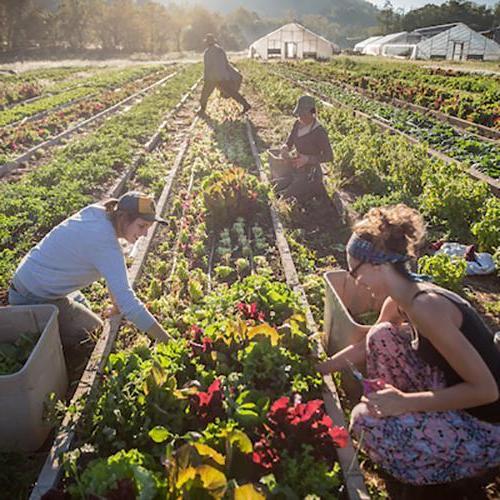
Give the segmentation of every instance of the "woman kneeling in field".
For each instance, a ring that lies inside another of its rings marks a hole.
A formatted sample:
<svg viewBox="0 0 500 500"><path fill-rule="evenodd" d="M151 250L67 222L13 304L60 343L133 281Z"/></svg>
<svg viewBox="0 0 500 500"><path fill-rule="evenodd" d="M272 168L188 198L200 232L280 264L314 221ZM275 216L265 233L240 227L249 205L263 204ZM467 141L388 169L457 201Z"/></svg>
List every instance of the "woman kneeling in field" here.
<svg viewBox="0 0 500 500"><path fill-rule="evenodd" d="M400 481L417 485L445 483L477 475L500 465L500 353L496 348L492 333L469 303L456 294L423 281L408 271L407 266L425 237L423 217L403 204L392 207L373 209L354 227L354 232L347 246L347 258L351 277L377 295L386 297L377 323L369 331L364 341L347 347L318 366L322 374L345 369L349 363L366 363L367 378L379 380L379 388L365 395L352 412L351 429L359 439L363 435L362 444L371 459Z"/></svg>

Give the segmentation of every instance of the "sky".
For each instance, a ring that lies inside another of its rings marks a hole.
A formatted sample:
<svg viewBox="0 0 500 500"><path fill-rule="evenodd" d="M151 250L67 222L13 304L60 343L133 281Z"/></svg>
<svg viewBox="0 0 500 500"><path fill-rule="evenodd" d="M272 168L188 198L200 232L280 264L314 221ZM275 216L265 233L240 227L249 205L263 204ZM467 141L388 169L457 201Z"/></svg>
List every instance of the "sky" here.
<svg viewBox="0 0 500 500"><path fill-rule="evenodd" d="M391 0L392 5L396 9L401 8L407 11L413 8L418 8L430 3L438 5L445 3L445 0ZM474 0L479 4L483 5L492 6L496 4L498 0ZM385 0L367 0L380 7L384 5Z"/></svg>

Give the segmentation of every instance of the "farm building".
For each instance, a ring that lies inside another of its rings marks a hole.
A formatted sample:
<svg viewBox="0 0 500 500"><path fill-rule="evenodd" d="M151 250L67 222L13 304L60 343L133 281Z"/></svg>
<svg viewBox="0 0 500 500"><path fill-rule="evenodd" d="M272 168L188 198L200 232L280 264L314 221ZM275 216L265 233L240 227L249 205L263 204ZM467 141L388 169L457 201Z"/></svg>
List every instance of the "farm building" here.
<svg viewBox="0 0 500 500"><path fill-rule="evenodd" d="M358 43L354 46L354 51L359 53L363 53L364 49L369 45L374 43L375 41L380 39L384 37L380 36L373 36Z"/></svg>
<svg viewBox="0 0 500 500"><path fill-rule="evenodd" d="M459 60L475 59L480 60L500 60L500 45L494 41L478 33L462 23L457 23L437 33L430 31L430 28L415 31L423 36L423 40L417 44L415 57L418 59L436 59Z"/></svg>
<svg viewBox="0 0 500 500"><path fill-rule="evenodd" d="M475 59L480 60L500 60L500 45L493 40L481 35L462 23L449 24L422 28L409 32L403 32L390 34L383 37L376 38L372 37L360 43L361 47L360 53L371 55L406 57L413 59L436 59L459 60Z"/></svg>
<svg viewBox="0 0 500 500"><path fill-rule="evenodd" d="M292 59L302 59L306 58L323 59L328 59L334 54L340 52L340 48L335 44L299 24L294 22L285 25L257 40L249 46L249 57L254 58L260 58L266 60L271 58Z"/></svg>
<svg viewBox="0 0 500 500"><path fill-rule="evenodd" d="M370 55L386 55L383 52L385 46L391 44L406 44L407 36L408 32L401 32L397 33L394 33L379 37L366 45L362 51L363 54Z"/></svg>

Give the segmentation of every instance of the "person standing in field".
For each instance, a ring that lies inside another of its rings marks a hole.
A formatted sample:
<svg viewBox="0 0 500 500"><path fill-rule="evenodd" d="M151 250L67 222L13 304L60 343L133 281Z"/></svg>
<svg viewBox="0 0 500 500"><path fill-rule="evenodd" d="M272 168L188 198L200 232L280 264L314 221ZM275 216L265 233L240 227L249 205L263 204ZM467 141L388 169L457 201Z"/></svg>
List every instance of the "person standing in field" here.
<svg viewBox="0 0 500 500"><path fill-rule="evenodd" d="M244 97L239 93L239 89L242 79L241 74L234 68L230 64L224 50L217 42L213 34L208 33L204 40L206 47L204 54L204 83L200 100L200 107L198 111L199 116L205 114L208 99L215 89L218 88L223 96L232 98L243 106L242 114L247 112L251 107Z"/></svg>

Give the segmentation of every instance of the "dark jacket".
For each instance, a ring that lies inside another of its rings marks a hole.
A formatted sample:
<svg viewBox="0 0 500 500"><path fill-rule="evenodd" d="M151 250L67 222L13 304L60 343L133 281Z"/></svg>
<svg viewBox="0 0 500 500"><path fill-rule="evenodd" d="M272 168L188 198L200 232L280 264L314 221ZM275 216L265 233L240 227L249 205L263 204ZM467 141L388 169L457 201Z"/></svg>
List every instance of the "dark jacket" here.
<svg viewBox="0 0 500 500"><path fill-rule="evenodd" d="M327 133L323 126L318 122L316 121L311 130L299 138L298 134L300 123L297 119L286 142L286 144L290 149L293 145L298 153L309 156L309 160L307 165L318 165L321 163L328 162L333 160L333 154Z"/></svg>
<svg viewBox="0 0 500 500"><path fill-rule="evenodd" d="M209 81L218 82L231 80L230 67L225 51L218 44L212 44L204 51L204 80Z"/></svg>

